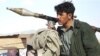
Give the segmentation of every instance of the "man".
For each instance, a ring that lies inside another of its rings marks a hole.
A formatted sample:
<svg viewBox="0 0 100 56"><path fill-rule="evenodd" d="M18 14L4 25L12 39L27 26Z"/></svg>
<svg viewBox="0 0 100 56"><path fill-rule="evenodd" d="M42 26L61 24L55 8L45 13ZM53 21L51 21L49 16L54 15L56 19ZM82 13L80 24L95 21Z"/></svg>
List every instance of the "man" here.
<svg viewBox="0 0 100 56"><path fill-rule="evenodd" d="M70 2L64 2L55 6L55 9L57 13L58 23L63 26L58 27L58 28L57 30L60 36L61 41L63 45L61 47L61 51L60 56L100 56L100 45L97 40L95 34L95 32L90 25L84 22L82 22L78 20L76 20L73 18L75 9L74 5Z"/></svg>

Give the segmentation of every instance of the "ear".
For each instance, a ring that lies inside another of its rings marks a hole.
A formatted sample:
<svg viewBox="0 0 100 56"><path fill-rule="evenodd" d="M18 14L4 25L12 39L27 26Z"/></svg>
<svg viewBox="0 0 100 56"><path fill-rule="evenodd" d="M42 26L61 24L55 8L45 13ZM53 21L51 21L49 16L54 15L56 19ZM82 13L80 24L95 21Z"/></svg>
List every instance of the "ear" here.
<svg viewBox="0 0 100 56"><path fill-rule="evenodd" d="M70 12L68 15L69 20L70 19L72 19L72 14Z"/></svg>

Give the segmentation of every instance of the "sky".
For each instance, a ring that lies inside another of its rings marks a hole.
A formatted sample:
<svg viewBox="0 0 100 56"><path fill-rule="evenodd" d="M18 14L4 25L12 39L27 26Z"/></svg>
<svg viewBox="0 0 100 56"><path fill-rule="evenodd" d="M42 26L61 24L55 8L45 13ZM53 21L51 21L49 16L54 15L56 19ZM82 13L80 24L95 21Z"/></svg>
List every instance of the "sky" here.
<svg viewBox="0 0 100 56"><path fill-rule="evenodd" d="M63 2L65 0L0 0L0 35L16 34L17 33L28 31L35 31L42 28L47 28L46 23L47 25L47 21L45 20L33 17L23 16L21 16L13 12L6 9L7 7L10 8L24 8L30 10L30 11L38 13L47 15L51 16L56 17L56 13L54 9L54 6L58 4ZM99 12L100 8L100 0L72 0L72 1L76 8L75 15L78 17L75 19L78 19L82 21L86 22L91 25L98 27L100 27L99 20L100 22L100 13L99 15L100 11ZM100 38L100 33L97 32L96 35L98 38L99 40Z"/></svg>

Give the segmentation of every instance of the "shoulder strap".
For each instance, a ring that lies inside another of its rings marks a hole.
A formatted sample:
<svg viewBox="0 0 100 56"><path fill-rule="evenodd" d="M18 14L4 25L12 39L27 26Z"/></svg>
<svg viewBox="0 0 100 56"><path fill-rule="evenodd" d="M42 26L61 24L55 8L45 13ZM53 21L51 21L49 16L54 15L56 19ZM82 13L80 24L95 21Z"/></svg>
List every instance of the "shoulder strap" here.
<svg viewBox="0 0 100 56"><path fill-rule="evenodd" d="M63 31L61 29L62 26L58 26L57 31L59 35L60 37Z"/></svg>

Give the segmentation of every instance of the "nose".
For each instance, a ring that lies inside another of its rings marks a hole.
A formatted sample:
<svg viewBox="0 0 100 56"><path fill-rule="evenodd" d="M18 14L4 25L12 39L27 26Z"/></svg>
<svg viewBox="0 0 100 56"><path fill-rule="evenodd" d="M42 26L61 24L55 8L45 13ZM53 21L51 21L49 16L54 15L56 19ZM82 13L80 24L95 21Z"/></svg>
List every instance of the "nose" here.
<svg viewBox="0 0 100 56"><path fill-rule="evenodd" d="M61 16L59 15L57 15L57 19L60 20Z"/></svg>

